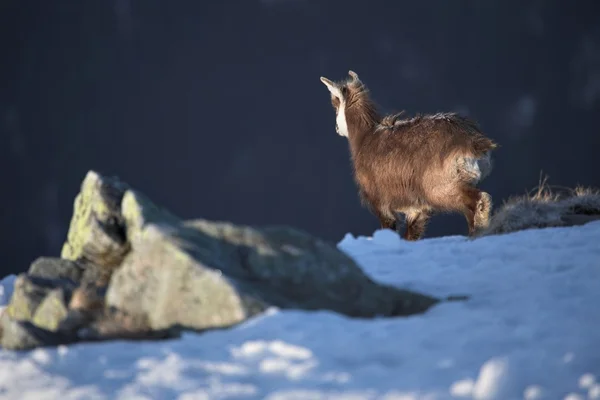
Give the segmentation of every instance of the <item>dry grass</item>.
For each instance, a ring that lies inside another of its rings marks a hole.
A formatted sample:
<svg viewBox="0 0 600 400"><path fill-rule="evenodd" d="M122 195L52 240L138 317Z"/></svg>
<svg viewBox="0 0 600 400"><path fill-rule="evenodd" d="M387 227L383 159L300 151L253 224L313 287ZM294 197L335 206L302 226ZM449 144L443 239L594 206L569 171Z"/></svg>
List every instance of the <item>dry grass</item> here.
<svg viewBox="0 0 600 400"><path fill-rule="evenodd" d="M527 229L581 225L596 220L600 220L600 190L578 186L574 189L548 185L546 177L540 179L540 184L527 194L510 198L495 212L490 221L489 227L477 233L476 237L507 233Z"/></svg>

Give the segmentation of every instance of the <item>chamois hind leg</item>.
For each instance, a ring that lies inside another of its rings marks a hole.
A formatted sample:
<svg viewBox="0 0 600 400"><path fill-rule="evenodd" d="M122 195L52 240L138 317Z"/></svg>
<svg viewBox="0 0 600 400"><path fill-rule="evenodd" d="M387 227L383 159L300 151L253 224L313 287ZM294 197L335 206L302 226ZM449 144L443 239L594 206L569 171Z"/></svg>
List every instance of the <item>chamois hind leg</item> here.
<svg viewBox="0 0 600 400"><path fill-rule="evenodd" d="M405 213L406 223L406 229L404 235L404 239L410 241L414 241L419 240L422 236L425 230L426 225L429 220L431 215L430 215L429 211L423 210L412 210Z"/></svg>
<svg viewBox="0 0 600 400"><path fill-rule="evenodd" d="M468 226L469 236L473 236L477 231L486 227L489 222L489 216L491 208L491 196L487 193L480 190L472 186L463 186L462 193L463 213L467 221Z"/></svg>
<svg viewBox="0 0 600 400"><path fill-rule="evenodd" d="M378 219L380 223L381 229L390 229L394 231L397 231L397 222L396 218L390 217L388 214L381 211L377 209L376 208L373 212Z"/></svg>
<svg viewBox="0 0 600 400"><path fill-rule="evenodd" d="M476 210L474 220L475 229L479 230L487 228L489 224L490 215L492 207L492 200L490 195L486 192L480 191L479 199L476 206Z"/></svg>

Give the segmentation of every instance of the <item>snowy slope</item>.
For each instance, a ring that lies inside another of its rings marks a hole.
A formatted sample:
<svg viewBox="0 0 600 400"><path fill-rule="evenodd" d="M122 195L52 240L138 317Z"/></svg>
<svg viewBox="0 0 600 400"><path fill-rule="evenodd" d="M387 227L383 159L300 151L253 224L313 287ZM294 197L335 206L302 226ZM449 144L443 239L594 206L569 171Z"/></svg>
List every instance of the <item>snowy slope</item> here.
<svg viewBox="0 0 600 400"><path fill-rule="evenodd" d="M377 231L372 238L346 236L338 246L356 259L373 278L439 296L469 294L471 301L438 305L423 316L365 321L348 319L328 312L273 311L228 331L186 335L180 340L164 342L124 342L85 344L20 353L0 351L0 398L5 399L251 399L502 399L600 399L600 221L579 227L536 230L470 241L458 236L404 243L391 231ZM11 276L1 285L10 291Z"/></svg>

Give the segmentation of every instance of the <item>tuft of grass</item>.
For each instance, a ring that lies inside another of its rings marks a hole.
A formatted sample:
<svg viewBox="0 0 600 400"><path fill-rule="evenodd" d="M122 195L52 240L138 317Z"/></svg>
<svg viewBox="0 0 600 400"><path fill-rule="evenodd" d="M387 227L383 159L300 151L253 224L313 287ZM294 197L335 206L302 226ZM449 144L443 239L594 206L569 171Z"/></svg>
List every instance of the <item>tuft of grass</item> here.
<svg viewBox="0 0 600 400"><path fill-rule="evenodd" d="M494 213L490 220L489 226L476 234L477 237L514 232L519 230L580 225L600 219L600 193L598 189L579 186L572 188L548 185L548 176L541 177L538 186L521 196L514 196L503 202L502 206Z"/></svg>

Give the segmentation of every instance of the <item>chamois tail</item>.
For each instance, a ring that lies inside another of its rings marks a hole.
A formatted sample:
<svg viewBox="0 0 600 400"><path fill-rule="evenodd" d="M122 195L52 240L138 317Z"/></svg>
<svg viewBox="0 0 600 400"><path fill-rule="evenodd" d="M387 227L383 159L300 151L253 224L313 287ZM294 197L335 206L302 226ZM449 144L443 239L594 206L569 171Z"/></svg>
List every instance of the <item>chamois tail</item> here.
<svg viewBox="0 0 600 400"><path fill-rule="evenodd" d="M484 157L491 151L497 148L497 144L492 140L480 134L473 136L471 144L471 149L475 158L479 158Z"/></svg>
<svg viewBox="0 0 600 400"><path fill-rule="evenodd" d="M491 155L491 151L498 147L495 142L478 133L471 137L471 140L464 152L457 160L460 179L475 185L479 183L491 173L493 166Z"/></svg>

